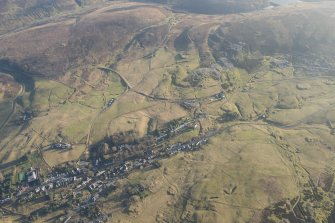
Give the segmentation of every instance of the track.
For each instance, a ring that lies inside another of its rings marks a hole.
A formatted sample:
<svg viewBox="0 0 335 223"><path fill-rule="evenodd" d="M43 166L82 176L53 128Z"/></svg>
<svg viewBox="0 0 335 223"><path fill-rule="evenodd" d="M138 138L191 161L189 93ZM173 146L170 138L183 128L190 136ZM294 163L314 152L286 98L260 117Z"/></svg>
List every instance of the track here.
<svg viewBox="0 0 335 223"><path fill-rule="evenodd" d="M29 217L26 215L21 214L16 212L14 212L6 208L2 207L0 207L0 208L3 212L11 215L18 216L25 218Z"/></svg>

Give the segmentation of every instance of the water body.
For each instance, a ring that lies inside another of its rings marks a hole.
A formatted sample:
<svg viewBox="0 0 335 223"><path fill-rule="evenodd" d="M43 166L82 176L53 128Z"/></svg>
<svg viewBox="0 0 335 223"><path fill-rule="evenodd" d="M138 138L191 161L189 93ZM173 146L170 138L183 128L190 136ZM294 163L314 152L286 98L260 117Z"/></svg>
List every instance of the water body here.
<svg viewBox="0 0 335 223"><path fill-rule="evenodd" d="M33 73L28 71L26 71L16 64L4 59L2 61L0 58L0 72L6 73L10 75L19 83L24 85L27 92L30 92L34 90L35 88L35 82L32 76L36 74Z"/></svg>
<svg viewBox="0 0 335 223"><path fill-rule="evenodd" d="M31 105L34 99L35 89L35 81L32 76L36 75L36 73L31 73L33 72L26 71L16 64L9 61L5 59L0 59L0 72L2 72L11 75L15 80L17 82L25 86L25 91L29 93L29 99Z"/></svg>
<svg viewBox="0 0 335 223"><path fill-rule="evenodd" d="M272 0L270 1L272 4L279 5L285 5L297 3L302 2L298 0Z"/></svg>

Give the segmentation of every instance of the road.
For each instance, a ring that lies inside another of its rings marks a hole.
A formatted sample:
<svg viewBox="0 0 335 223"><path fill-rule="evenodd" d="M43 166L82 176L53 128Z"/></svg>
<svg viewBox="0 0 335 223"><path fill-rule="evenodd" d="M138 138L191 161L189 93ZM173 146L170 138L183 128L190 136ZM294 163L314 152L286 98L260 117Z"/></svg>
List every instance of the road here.
<svg viewBox="0 0 335 223"><path fill-rule="evenodd" d="M0 208L3 212L11 215L18 216L25 218L29 217L28 216L20 213L14 212L4 207L0 207Z"/></svg>

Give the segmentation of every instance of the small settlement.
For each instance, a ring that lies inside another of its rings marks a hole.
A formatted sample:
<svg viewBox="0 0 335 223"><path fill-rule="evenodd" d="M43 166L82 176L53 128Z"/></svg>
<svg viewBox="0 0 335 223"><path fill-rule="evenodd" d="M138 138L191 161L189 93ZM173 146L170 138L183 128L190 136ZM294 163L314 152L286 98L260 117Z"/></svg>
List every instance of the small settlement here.
<svg viewBox="0 0 335 223"><path fill-rule="evenodd" d="M18 125L21 125L28 122L32 119L33 119L34 115L34 113L30 111L23 111L25 112L21 112L21 114L16 121L17 126Z"/></svg>
<svg viewBox="0 0 335 223"><path fill-rule="evenodd" d="M105 222L112 217L103 214L96 204L100 197L105 197L116 189L118 180L125 177L130 173L137 170L147 170L160 167L160 160L177 154L183 152L190 152L198 150L208 142L209 136L205 135L197 137L185 142L180 142L172 144L167 144L168 140L176 135L192 130L197 127L197 120L185 118L168 123L165 128L153 133L149 136L137 142L125 142L117 137L110 141L94 146L94 151L99 151L92 154L89 162L83 161L78 161L75 166L68 165L66 166L54 167L47 175L41 176L38 169L31 167L21 172L17 176L17 181L14 188L11 182L11 178L6 176L0 183L0 202L1 206L10 208L14 205L29 205L30 202L50 201L50 205L41 208L31 213L30 216L22 217L23 221L36 219L51 212L62 209L70 209L74 212L76 212L84 219L88 219L88 222ZM73 146L67 143L52 143L49 148L58 150L69 149ZM63 216L63 222L69 221L73 216ZM67 189L72 193L65 193L63 189ZM119 155L126 151L128 155ZM105 150L97 149L105 146ZM218 95L217 98L222 98L222 95ZM83 194L87 195L83 200ZM144 188L138 190L146 190Z"/></svg>

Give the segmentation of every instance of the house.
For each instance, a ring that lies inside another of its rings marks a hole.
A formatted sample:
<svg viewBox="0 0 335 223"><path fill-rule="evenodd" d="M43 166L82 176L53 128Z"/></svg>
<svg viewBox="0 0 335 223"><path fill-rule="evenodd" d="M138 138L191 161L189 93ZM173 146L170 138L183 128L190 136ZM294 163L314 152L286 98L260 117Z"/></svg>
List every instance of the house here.
<svg viewBox="0 0 335 223"><path fill-rule="evenodd" d="M219 93L214 96L216 100L217 99L218 100L225 99L225 93L223 92L221 92Z"/></svg>
<svg viewBox="0 0 335 223"><path fill-rule="evenodd" d="M190 110L194 108L199 106L199 103L198 103L194 101L185 101L180 104L180 105L186 109L189 109Z"/></svg>
<svg viewBox="0 0 335 223"><path fill-rule="evenodd" d="M20 117L23 122L25 122L31 120L33 117L33 113L28 111L24 111L26 112L23 112L21 117Z"/></svg>
<svg viewBox="0 0 335 223"><path fill-rule="evenodd" d="M99 171L96 175L97 177L103 175L106 171L104 169L103 171Z"/></svg>
<svg viewBox="0 0 335 223"><path fill-rule="evenodd" d="M107 107L111 107L115 101L115 99L112 99L108 101L107 106Z"/></svg>
<svg viewBox="0 0 335 223"><path fill-rule="evenodd" d="M36 181L38 178L38 173L36 169L31 168L29 172L27 174L27 179L28 183L30 183Z"/></svg>
<svg viewBox="0 0 335 223"><path fill-rule="evenodd" d="M179 60L187 60L188 58L188 56L184 54L180 53L178 55L177 53L176 59Z"/></svg>
<svg viewBox="0 0 335 223"><path fill-rule="evenodd" d="M55 149L72 149L72 145L67 143L54 143L53 145L52 143L52 148Z"/></svg>
<svg viewBox="0 0 335 223"><path fill-rule="evenodd" d="M87 178L87 180L83 182L82 181L82 185L85 185L89 183L92 179L91 178Z"/></svg>
<svg viewBox="0 0 335 223"><path fill-rule="evenodd" d="M12 198L8 197L2 200L0 200L0 205L6 204L7 203L11 201L11 199Z"/></svg>
<svg viewBox="0 0 335 223"><path fill-rule="evenodd" d="M264 8L264 10L271 10L275 8L275 6L271 5L269 6ZM257 35L259 36L258 33Z"/></svg>

